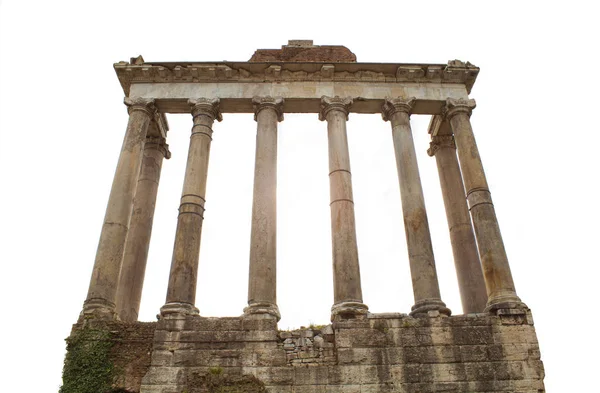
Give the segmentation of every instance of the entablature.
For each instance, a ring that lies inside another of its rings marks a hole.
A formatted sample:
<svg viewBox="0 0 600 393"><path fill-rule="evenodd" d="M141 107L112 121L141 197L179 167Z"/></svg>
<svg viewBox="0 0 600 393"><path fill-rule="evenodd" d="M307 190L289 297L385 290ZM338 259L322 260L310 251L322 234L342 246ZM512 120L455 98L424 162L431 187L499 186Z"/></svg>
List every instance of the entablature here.
<svg viewBox="0 0 600 393"><path fill-rule="evenodd" d="M246 89L248 85L259 84L295 84L299 83L330 84L375 84L393 89L416 85L422 88L461 88L469 94L479 72L479 68L468 62L453 60L445 64L358 63L283 62L146 62L141 56L128 62L115 63L114 67L126 96L133 95L132 87L137 85L178 84L208 84L224 86L228 84L239 85L238 89Z"/></svg>

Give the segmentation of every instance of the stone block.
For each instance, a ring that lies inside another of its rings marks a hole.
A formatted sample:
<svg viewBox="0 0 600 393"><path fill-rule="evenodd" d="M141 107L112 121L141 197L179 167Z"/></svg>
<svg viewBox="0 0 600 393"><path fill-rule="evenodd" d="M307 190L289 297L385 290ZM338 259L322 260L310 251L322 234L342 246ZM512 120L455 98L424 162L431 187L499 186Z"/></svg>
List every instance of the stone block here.
<svg viewBox="0 0 600 393"><path fill-rule="evenodd" d="M357 348L358 347L386 347L392 340L388 339L386 332L375 329L369 329L354 329L353 330L345 329L339 330L336 334L336 343L338 348L349 347Z"/></svg>
<svg viewBox="0 0 600 393"><path fill-rule="evenodd" d="M373 365L384 364L397 364L402 363L404 357L402 348L392 347L386 348L341 348L337 350L337 354L338 364L343 365L352 365L369 364Z"/></svg>
<svg viewBox="0 0 600 393"><path fill-rule="evenodd" d="M293 367L294 371L294 384L297 385L325 385L328 383L329 375L329 367L325 366L313 365L305 365L303 366Z"/></svg>
<svg viewBox="0 0 600 393"><path fill-rule="evenodd" d="M443 346L428 346L408 347L404 348L404 361L407 363L450 363L459 362L461 359L461 354L459 346L445 345Z"/></svg>
<svg viewBox="0 0 600 393"><path fill-rule="evenodd" d="M393 340L399 342L403 346L429 346L434 344L430 328L408 328L404 329L399 329L400 336L398 338L395 331L393 335L397 337Z"/></svg>
<svg viewBox="0 0 600 393"><path fill-rule="evenodd" d="M290 386L294 384L294 367L285 366L283 367L261 367L243 368L243 372L247 374L252 374L256 377L266 385L290 385Z"/></svg>
<svg viewBox="0 0 600 393"><path fill-rule="evenodd" d="M278 367L287 365L287 360L285 351L276 349L267 349L263 350L257 349L251 353L252 361L252 366L273 366ZM247 363L243 365L248 366ZM243 352L246 353L246 351Z"/></svg>
<svg viewBox="0 0 600 393"><path fill-rule="evenodd" d="M515 360L539 359L539 347L535 344L512 343L510 344L506 344L502 346L502 355L503 359L508 361Z"/></svg>
<svg viewBox="0 0 600 393"><path fill-rule="evenodd" d="M326 391L327 386L325 385L317 385L311 384L313 385L294 385L292 389L292 393L325 393Z"/></svg>
<svg viewBox="0 0 600 393"><path fill-rule="evenodd" d="M392 383L386 383L384 384L363 384L362 383L360 392L363 393L386 393L397 392L397 390L395 390L395 385Z"/></svg>
<svg viewBox="0 0 600 393"><path fill-rule="evenodd" d="M353 365L346 365L342 366L328 366L328 385L359 385L361 380L361 366Z"/></svg>
<svg viewBox="0 0 600 393"><path fill-rule="evenodd" d="M184 368L178 367L151 367L142 380L142 385L177 385L185 383L185 378L186 374Z"/></svg>
<svg viewBox="0 0 600 393"><path fill-rule="evenodd" d="M361 384L379 385L383 385L393 383L393 377L391 373L389 365L365 365L360 367L361 380Z"/></svg>
<svg viewBox="0 0 600 393"><path fill-rule="evenodd" d="M403 364L402 367L402 382L413 383L420 382L421 378L421 366L418 364ZM394 374L394 372L391 373Z"/></svg>
<svg viewBox="0 0 600 393"><path fill-rule="evenodd" d="M495 379L495 375L493 365L493 363L481 363L463 363L466 375L466 379L470 381L486 381Z"/></svg>
<svg viewBox="0 0 600 393"><path fill-rule="evenodd" d="M496 326L493 331L494 337L494 342L499 344L518 343L527 343L538 344L534 329L528 325L513 325L511 326Z"/></svg>
<svg viewBox="0 0 600 393"><path fill-rule="evenodd" d="M239 331L244 330L242 317L226 317L216 318L194 317L186 319L182 330L199 331Z"/></svg>
<svg viewBox="0 0 600 393"><path fill-rule="evenodd" d="M270 386L266 385L265 387L266 393L293 393L293 386Z"/></svg>
<svg viewBox="0 0 600 393"><path fill-rule="evenodd" d="M541 360L529 360L526 362L521 363L523 366L523 370L525 378L530 379L538 380L542 380L545 376L545 372L543 364Z"/></svg>
<svg viewBox="0 0 600 393"><path fill-rule="evenodd" d="M233 350L178 350L173 353L172 362L174 366L199 367L199 366L210 367L242 367L241 357L241 351Z"/></svg>
<svg viewBox="0 0 600 393"><path fill-rule="evenodd" d="M491 328L487 326L477 326L473 327L461 326L463 327L453 328L452 332L454 339L454 343L458 345L482 345L489 344L493 343L493 333Z"/></svg>
<svg viewBox="0 0 600 393"><path fill-rule="evenodd" d="M243 342L254 341L277 341L277 331L273 330L267 331L258 330L246 331L216 330L212 331L193 331L185 330L180 333L180 340L186 342L208 342L212 343L217 342L230 342L239 341Z"/></svg>
<svg viewBox="0 0 600 393"><path fill-rule="evenodd" d="M152 353L151 362L151 366L172 366L173 352L165 350L153 350Z"/></svg>
<svg viewBox="0 0 600 393"><path fill-rule="evenodd" d="M495 374L495 379L500 380L519 380L525 378L524 368L522 362L513 362L502 361L498 362L492 362Z"/></svg>
<svg viewBox="0 0 600 393"><path fill-rule="evenodd" d="M274 319L258 319L242 318L241 321L242 322L241 326L243 330L262 330L277 331L277 321Z"/></svg>
<svg viewBox="0 0 600 393"><path fill-rule="evenodd" d="M484 345L464 345L460 347L460 354L462 362L481 362L489 360L488 353L488 347Z"/></svg>
<svg viewBox="0 0 600 393"><path fill-rule="evenodd" d="M328 385L326 388L326 393L361 393L361 385Z"/></svg>
<svg viewBox="0 0 600 393"><path fill-rule="evenodd" d="M332 322L332 327L336 334L338 330L349 329L367 329L371 328L370 321L366 318L357 319L350 319Z"/></svg>

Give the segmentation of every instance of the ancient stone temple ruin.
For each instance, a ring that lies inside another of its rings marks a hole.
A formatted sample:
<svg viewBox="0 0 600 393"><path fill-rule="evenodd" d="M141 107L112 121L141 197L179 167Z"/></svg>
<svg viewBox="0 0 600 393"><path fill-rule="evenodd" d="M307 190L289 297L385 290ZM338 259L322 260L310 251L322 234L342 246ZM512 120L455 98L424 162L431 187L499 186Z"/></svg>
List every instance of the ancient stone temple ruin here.
<svg viewBox="0 0 600 393"><path fill-rule="evenodd" d="M141 56L113 65L125 94L129 118L104 221L87 297L69 340L61 392L136 392L151 393L238 392L310 393L325 392L544 392L544 373L530 310L517 295L470 119L476 104L469 96L480 68L455 59L444 64L358 63L354 54L344 46L316 46L310 41L294 40L280 49L256 51L248 62L146 62ZM331 308L331 325L279 332L276 273L276 216L277 128L286 113L304 113L327 124L330 190L331 214L334 303ZM213 123L227 120L227 113L253 113L257 129L247 307L236 317L207 318L194 306ZM390 123L397 164L414 303L409 313L370 314L362 296L346 125L351 113L382 114L382 120ZM169 157L166 114L190 113L191 136L166 297L157 322L137 322L162 160ZM431 115L429 153L437 163L464 314L453 316L441 297L410 121L411 115Z"/></svg>

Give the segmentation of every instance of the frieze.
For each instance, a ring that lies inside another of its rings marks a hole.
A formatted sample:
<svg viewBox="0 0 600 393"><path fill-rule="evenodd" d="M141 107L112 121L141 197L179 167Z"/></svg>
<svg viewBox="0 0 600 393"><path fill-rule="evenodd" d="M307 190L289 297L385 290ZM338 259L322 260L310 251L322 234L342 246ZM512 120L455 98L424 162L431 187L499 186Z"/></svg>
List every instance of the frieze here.
<svg viewBox="0 0 600 393"><path fill-rule="evenodd" d="M423 83L455 83L464 84L469 93L480 69L470 63L457 60L449 61L447 65L436 64L432 65L365 63L276 63L251 63L243 62L209 63L144 63L141 56L130 61L115 63L114 67L125 93L128 94L132 83L156 83L179 82L192 83L213 82L264 82L343 81L400 83L404 82Z"/></svg>

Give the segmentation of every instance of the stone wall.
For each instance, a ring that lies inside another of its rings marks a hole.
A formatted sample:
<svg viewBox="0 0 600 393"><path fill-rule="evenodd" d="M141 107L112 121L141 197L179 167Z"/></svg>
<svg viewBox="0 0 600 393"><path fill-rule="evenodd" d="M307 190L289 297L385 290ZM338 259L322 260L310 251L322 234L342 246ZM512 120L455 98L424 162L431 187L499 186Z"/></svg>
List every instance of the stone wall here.
<svg viewBox="0 0 600 393"><path fill-rule="evenodd" d="M335 392L354 393L363 392L500 392L523 393L544 392L544 373L531 313L494 315L472 314L464 316L414 318L401 314L370 314L367 318L341 321L322 327L315 327L292 331L277 331L275 321L238 318L211 318L163 319L153 325L147 324L144 329L155 329L151 362L146 362L150 346L148 330L142 334L130 324L114 335L120 340L113 348L116 362L131 364L117 384L136 392L142 370L147 367L141 386L141 393L248 392L305 393Z"/></svg>

